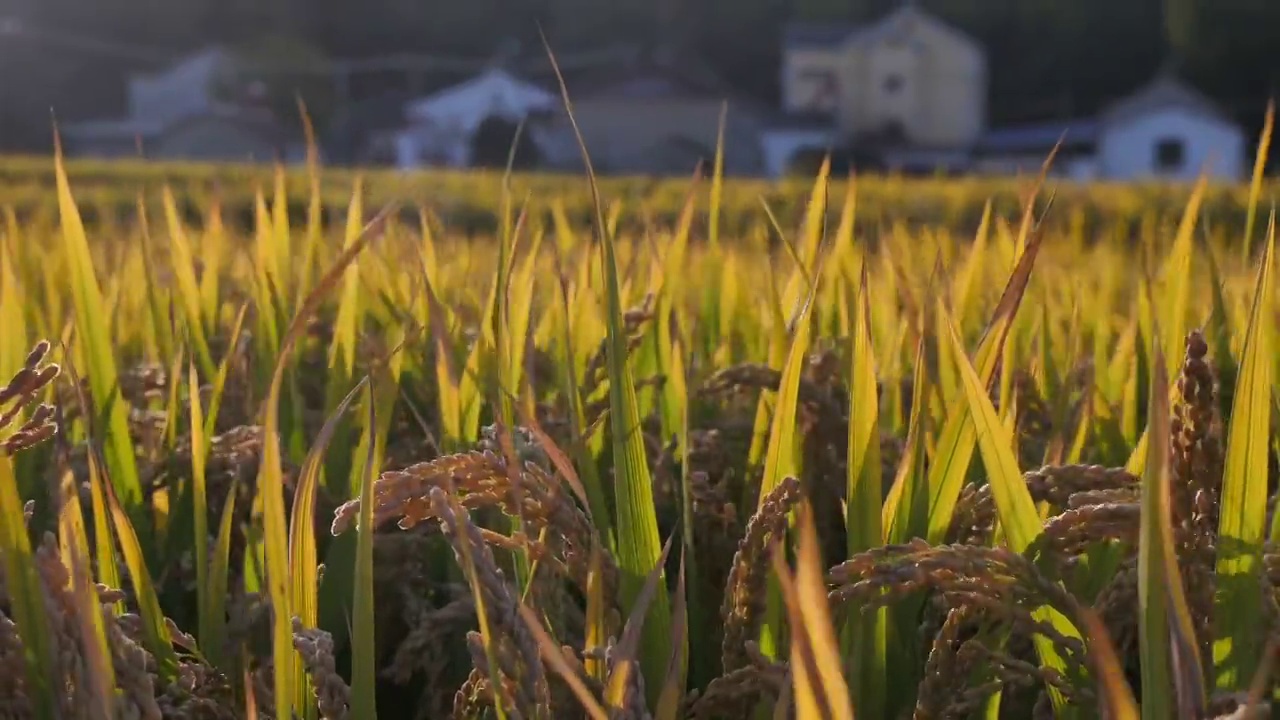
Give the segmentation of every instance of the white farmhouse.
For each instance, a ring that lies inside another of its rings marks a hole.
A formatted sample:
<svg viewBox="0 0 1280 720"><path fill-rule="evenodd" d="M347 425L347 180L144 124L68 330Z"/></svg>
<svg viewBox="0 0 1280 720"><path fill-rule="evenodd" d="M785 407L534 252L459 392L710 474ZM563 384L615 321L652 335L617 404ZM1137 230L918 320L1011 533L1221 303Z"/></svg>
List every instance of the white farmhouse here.
<svg viewBox="0 0 1280 720"><path fill-rule="evenodd" d="M1150 84L1108 108L1101 114L1096 154L1099 174L1108 179L1135 180L1154 178L1192 182L1202 171L1214 179L1237 180L1245 177L1246 153L1246 138L1242 129L1207 98L1171 75L1163 74Z"/></svg>
<svg viewBox="0 0 1280 720"><path fill-rule="evenodd" d="M471 164L472 142L477 131L488 118L495 117L516 125L532 116L542 116L556 109L559 97L547 89L516 77L502 68L494 67L466 81L409 103L405 110L405 126L395 135L397 166L408 169L425 165L456 167L465 167Z"/></svg>
<svg viewBox="0 0 1280 720"><path fill-rule="evenodd" d="M1107 107L1095 117L1000 128L988 132L978 146L973 162L976 171L995 174L1036 172L1059 138L1063 141L1053 168L1054 174L1082 181L1095 179L1122 181L1161 180L1179 182L1193 181L1202 173L1215 180L1233 182L1247 177L1247 139L1243 129L1208 98L1169 73L1160 73L1153 81Z"/></svg>
<svg viewBox="0 0 1280 720"><path fill-rule="evenodd" d="M128 85L128 115L112 117L65 123L59 129L69 155L110 158L135 156L141 147L147 158L204 161L271 161L287 155L288 145L285 131L266 103L266 87L239 55L221 46L211 46L176 60L173 64L153 72L131 76Z"/></svg>

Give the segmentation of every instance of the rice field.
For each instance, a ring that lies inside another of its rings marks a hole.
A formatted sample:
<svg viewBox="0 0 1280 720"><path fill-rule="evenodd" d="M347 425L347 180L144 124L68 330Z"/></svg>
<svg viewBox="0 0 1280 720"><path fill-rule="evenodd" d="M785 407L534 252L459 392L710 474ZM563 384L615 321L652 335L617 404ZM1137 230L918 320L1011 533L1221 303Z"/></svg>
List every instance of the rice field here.
<svg viewBox="0 0 1280 720"><path fill-rule="evenodd" d="M417 178L398 191L391 179L310 167L305 172L70 166L57 157L0 171L9 188L0 229L0 379L0 604L0 718L16 720L574 718L1269 718L1280 617L1280 521L1275 518L1275 221L1260 170L1248 188L1061 188L1041 177L1014 182L817 178L769 187L707 175L669 182L487 177Z"/></svg>

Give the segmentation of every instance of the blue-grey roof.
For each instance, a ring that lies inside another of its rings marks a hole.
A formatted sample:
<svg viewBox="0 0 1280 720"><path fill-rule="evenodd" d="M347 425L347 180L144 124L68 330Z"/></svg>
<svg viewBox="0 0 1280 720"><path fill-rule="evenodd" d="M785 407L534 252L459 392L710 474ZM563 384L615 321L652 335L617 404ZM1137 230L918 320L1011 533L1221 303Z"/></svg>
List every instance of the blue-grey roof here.
<svg viewBox="0 0 1280 720"><path fill-rule="evenodd" d="M1005 153L1048 151L1062 138L1063 146L1084 145L1095 143L1101 124L1093 118L1081 118L1067 121L1048 121L997 128L987 132L978 143L981 151Z"/></svg>
<svg viewBox="0 0 1280 720"><path fill-rule="evenodd" d="M888 13L869 23L857 24L838 22L815 22L793 21L786 24L783 29L783 46L787 48L806 48L819 49L835 47L851 40L870 41L899 32L904 25L919 22L928 23L980 47L981 43L961 29L927 12L911 1L907 0Z"/></svg>
<svg viewBox="0 0 1280 720"><path fill-rule="evenodd" d="M786 24L783 29L783 46L790 47L826 48L839 45L861 27L848 23L825 23L794 21Z"/></svg>

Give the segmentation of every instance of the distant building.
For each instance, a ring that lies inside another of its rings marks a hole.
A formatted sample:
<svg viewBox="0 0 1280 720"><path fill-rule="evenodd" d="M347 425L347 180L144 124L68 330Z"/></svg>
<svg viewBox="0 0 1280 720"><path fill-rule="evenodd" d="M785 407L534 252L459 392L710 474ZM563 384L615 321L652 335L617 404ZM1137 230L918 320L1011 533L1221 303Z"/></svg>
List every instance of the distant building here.
<svg viewBox="0 0 1280 720"><path fill-rule="evenodd" d="M1097 117L993 130L985 136L978 149L974 168L983 173L1036 172L1060 136L1065 140L1054 165L1055 173L1080 180L1100 179L1125 181L1151 179L1192 181L1203 172L1212 178L1231 182L1247 177L1247 140L1244 130L1206 97L1170 73L1162 72L1151 82L1104 109Z"/></svg>
<svg viewBox="0 0 1280 720"><path fill-rule="evenodd" d="M968 35L908 1L876 22L862 26L793 23L784 29L781 72L782 110L789 115L807 118L801 126L813 130L811 117L827 118L830 139L835 145L873 147L889 166L924 169L934 166L962 169L972 146L982 138L986 125L988 70L984 47ZM783 124L766 139L774 158L807 149L817 136Z"/></svg>
<svg viewBox="0 0 1280 720"><path fill-rule="evenodd" d="M602 172L653 175L690 175L701 161L708 167L716 156L722 113L724 117L724 172L729 175L759 175L765 167L760 137L774 110L736 92L714 73L693 59L668 59L650 56L638 58L624 65L582 74L566 81L575 118L593 162ZM581 154L562 108L546 131L549 164L566 169L581 169Z"/></svg>
<svg viewBox="0 0 1280 720"><path fill-rule="evenodd" d="M274 161L286 152L284 134L266 104L265 86L244 74L236 55L221 47L212 47L184 58L161 72L134 76L128 84L128 114L124 117L91 120L60 125L59 132L69 155L111 158L137 156L140 147L145 157L160 159L215 161Z"/></svg>
<svg viewBox="0 0 1280 720"><path fill-rule="evenodd" d="M595 64L565 75L576 121L597 172L622 174L685 175L692 173L699 161L709 161L715 157L722 108L729 103L725 123L725 171L729 174L759 175L764 166L760 135L773 111L735 93L710 72L691 60L677 64L639 53L631 57ZM513 125L524 124L520 142L534 147L540 168L578 172L582 166L581 152L553 77L493 67L463 82L405 104L404 125L395 135L397 165L403 168L430 166L466 167L476 164L475 144L483 123L497 121Z"/></svg>
<svg viewBox="0 0 1280 720"><path fill-rule="evenodd" d="M474 142L483 123L494 118L517 126L532 118L545 118L559 105L559 97L540 85L519 78L502 68L493 67L466 81L409 102L404 108L405 124L394 136L396 164L403 169L424 166L468 167L473 164ZM526 135L522 142L537 142Z"/></svg>

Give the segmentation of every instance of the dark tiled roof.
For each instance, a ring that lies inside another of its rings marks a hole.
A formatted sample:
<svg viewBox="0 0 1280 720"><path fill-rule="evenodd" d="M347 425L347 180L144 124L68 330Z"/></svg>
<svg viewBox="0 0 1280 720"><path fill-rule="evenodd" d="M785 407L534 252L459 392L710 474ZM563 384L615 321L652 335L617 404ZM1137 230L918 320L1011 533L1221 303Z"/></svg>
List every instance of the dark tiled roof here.
<svg viewBox="0 0 1280 720"><path fill-rule="evenodd" d="M1170 72L1161 72L1151 82L1105 108L1100 117L1106 123L1121 122L1158 110L1171 107L1182 107L1223 122L1232 123L1231 119L1226 116L1214 101Z"/></svg>
<svg viewBox="0 0 1280 720"><path fill-rule="evenodd" d="M1005 153L1045 151L1053 147L1062 137L1064 147L1095 143L1101 123L1091 118L1081 118L1065 121L1049 121L1009 126L988 131L979 142L979 149L984 152Z"/></svg>
<svg viewBox="0 0 1280 720"><path fill-rule="evenodd" d="M805 47L818 48L825 48L839 45L858 30L859 26L849 23L819 23L795 21L786 24L783 29L783 46L801 48Z"/></svg>
<svg viewBox="0 0 1280 720"><path fill-rule="evenodd" d="M783 46L791 48L831 48L850 40L871 41L900 32L904 25L914 23L927 23L944 30L975 44L981 44L968 33L928 12L911 2L907 2L871 22L863 24L832 22L821 23L807 22L791 22L783 27Z"/></svg>

